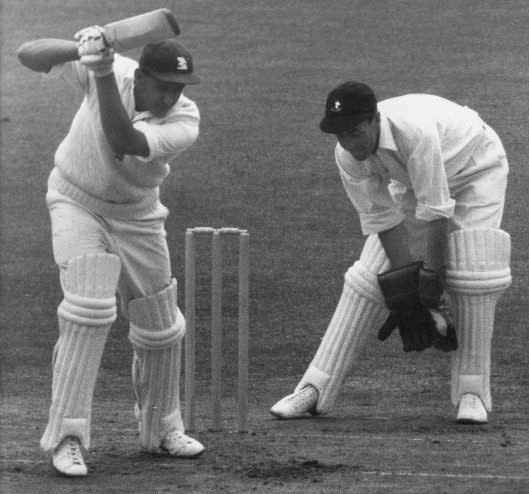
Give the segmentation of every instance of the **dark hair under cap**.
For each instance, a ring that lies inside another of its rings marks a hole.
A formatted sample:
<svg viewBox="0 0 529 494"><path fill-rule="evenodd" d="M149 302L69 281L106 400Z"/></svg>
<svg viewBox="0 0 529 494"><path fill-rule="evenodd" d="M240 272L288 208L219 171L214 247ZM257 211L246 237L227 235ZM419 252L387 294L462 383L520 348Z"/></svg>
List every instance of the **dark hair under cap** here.
<svg viewBox="0 0 529 494"><path fill-rule="evenodd" d="M320 122L320 128L323 132L335 134L346 131L354 127L364 120L367 120L373 117L377 110L377 102L376 97L372 89L367 85L363 83L353 81L349 81L339 85L330 92L327 97L325 109L325 115Z"/></svg>
<svg viewBox="0 0 529 494"><path fill-rule="evenodd" d="M200 81L193 73L193 62L190 53L173 38L171 38L159 43L149 44L145 46L141 54L139 62L139 68L156 78L164 81L185 84L196 84Z"/></svg>

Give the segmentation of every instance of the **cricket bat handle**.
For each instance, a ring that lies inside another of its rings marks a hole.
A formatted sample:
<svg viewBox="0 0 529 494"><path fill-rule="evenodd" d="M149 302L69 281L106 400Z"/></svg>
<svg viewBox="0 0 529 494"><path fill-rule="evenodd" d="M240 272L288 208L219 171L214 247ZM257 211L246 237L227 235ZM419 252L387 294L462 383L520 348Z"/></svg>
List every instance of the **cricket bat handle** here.
<svg viewBox="0 0 529 494"><path fill-rule="evenodd" d="M110 23L104 26L106 41L113 47L115 51L120 52L142 47L150 43L157 43L176 36L180 34L180 28L174 16L170 10L166 8L162 8L132 17Z"/></svg>

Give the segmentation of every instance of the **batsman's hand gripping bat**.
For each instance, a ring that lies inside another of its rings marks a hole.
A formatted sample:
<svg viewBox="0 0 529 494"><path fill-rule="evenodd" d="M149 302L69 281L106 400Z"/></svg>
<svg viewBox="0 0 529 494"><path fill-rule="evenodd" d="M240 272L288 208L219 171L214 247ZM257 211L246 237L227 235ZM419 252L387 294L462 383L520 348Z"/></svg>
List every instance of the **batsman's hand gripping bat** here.
<svg viewBox="0 0 529 494"><path fill-rule="evenodd" d="M104 26L106 42L117 52L125 51L142 47L148 44L160 42L168 38L177 37L180 33L180 28L174 16L170 10L166 8L161 8L132 17L110 23Z"/></svg>
<svg viewBox="0 0 529 494"><path fill-rule="evenodd" d="M107 48L111 48L115 51L124 51L136 48L141 48L150 43L157 43L176 36L180 33L179 26L170 10L163 8L107 24L104 28L104 42L97 51L103 51ZM48 73L53 66L74 60L83 55L77 52L74 57L68 41L43 38L24 43L17 51L17 55L22 64L29 68L38 72ZM75 41L79 41L84 32L89 28L84 28L74 36ZM95 53L95 49L85 46L87 54ZM97 46L97 40L94 36L91 44ZM66 48L63 42L67 43Z"/></svg>

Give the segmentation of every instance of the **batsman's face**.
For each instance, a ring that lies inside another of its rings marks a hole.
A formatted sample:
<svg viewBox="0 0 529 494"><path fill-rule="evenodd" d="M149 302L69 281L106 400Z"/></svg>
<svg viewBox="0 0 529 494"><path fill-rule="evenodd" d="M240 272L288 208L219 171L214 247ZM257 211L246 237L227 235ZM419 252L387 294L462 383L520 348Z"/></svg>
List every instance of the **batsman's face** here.
<svg viewBox="0 0 529 494"><path fill-rule="evenodd" d="M341 146L350 153L356 160L361 161L367 159L369 155L374 154L378 148L380 129L380 115L377 113L371 121L365 120L361 122L355 127L344 132L336 135L336 137Z"/></svg>
<svg viewBox="0 0 529 494"><path fill-rule="evenodd" d="M156 117L164 117L168 112L176 103L180 97L185 86L179 83L163 81L143 72L137 71L134 90L136 111L150 111Z"/></svg>

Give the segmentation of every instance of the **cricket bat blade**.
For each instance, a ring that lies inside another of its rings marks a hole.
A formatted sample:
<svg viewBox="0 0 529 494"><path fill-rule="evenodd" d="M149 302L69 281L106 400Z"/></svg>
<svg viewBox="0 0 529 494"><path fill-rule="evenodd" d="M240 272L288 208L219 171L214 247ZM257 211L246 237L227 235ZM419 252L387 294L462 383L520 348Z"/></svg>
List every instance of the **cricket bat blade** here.
<svg viewBox="0 0 529 494"><path fill-rule="evenodd" d="M113 22L104 26L106 41L113 47L115 51L120 52L142 47L151 43L157 43L176 36L180 34L180 28L174 16L170 10L166 8L161 8L132 17Z"/></svg>

